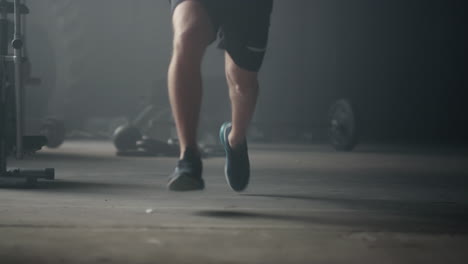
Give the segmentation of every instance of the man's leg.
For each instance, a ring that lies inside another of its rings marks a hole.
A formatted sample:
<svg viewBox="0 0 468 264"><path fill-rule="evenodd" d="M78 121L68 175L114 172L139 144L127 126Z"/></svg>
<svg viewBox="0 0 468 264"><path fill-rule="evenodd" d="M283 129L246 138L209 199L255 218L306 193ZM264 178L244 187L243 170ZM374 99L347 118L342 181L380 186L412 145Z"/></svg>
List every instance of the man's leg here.
<svg viewBox="0 0 468 264"><path fill-rule="evenodd" d="M246 137L248 127L254 113L258 92L258 88L257 73L242 68L234 62L230 54L226 51L225 60L226 77L228 84L231 103L231 122L227 122L223 124L220 130L220 140L226 151L225 176L230 187L234 190L239 192L245 190L249 182L250 176L250 165Z"/></svg>
<svg viewBox="0 0 468 264"><path fill-rule="evenodd" d="M248 128L253 116L259 91L258 74L265 54L268 36L270 16L272 9L272 0L253 0L237 3L232 7L233 12L228 18L224 20L221 29L223 33L222 46L226 49L225 56L225 68L228 85L232 111L231 122L227 122L222 125L220 131L220 140L226 152L225 175L229 186L236 191L242 191L246 189L250 178L250 164L246 136Z"/></svg>
<svg viewBox="0 0 468 264"><path fill-rule="evenodd" d="M203 56L208 45L214 40L215 34L209 17L205 9L201 3L195 0L186 0L178 5L174 11L173 16L173 28L174 32L173 47L173 53L168 72L168 85L170 102L177 129L180 146L180 158L182 159L187 147L197 149L197 130L202 94L201 63Z"/></svg>
<svg viewBox="0 0 468 264"><path fill-rule="evenodd" d="M214 29L210 19L202 3L196 0L187 0L180 3L173 12L173 28L174 32L173 49L173 53L168 72L168 82L169 96L173 114L175 120L180 146L180 159L174 172L171 176L168 184L169 190L180 191L200 190L204 188L204 183L202 179L202 164L199 152L197 146L197 131L202 95L201 62L207 46L214 40L215 36Z"/></svg>
<svg viewBox="0 0 468 264"><path fill-rule="evenodd" d="M229 94L231 102L231 109L232 127L228 137L229 145L234 149L245 141L247 130L254 113L258 94L259 87L257 77L257 72L248 71L238 66L231 57L228 52L225 52L225 65L226 77L229 89Z"/></svg>

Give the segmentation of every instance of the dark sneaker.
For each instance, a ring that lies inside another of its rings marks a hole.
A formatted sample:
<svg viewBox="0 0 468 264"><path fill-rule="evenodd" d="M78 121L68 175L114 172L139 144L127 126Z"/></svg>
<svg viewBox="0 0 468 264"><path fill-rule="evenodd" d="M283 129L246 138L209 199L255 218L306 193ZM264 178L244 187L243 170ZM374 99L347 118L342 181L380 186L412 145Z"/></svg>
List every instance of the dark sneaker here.
<svg viewBox="0 0 468 264"><path fill-rule="evenodd" d="M240 192L246 189L249 182L250 174L250 166L248 154L247 142L245 141L240 145L233 148L229 145L228 136L231 130L232 126L231 122L226 122L221 126L220 131L220 140L225 150L226 156L225 169L225 173L226 179L230 187L235 191Z"/></svg>
<svg viewBox="0 0 468 264"><path fill-rule="evenodd" d="M168 186L169 190L174 191L185 191L204 190L204 182L202 178L202 162L200 157L192 155L192 156L184 154L184 158L178 161L177 167L169 179Z"/></svg>

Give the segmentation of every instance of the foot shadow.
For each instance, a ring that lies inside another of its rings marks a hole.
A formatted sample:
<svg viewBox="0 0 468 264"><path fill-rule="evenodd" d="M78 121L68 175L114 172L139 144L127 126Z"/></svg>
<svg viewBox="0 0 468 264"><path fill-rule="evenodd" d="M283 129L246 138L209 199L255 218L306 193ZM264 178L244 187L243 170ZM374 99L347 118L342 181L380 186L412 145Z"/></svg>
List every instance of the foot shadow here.
<svg viewBox="0 0 468 264"><path fill-rule="evenodd" d="M316 225L341 227L359 231L416 233L421 234L468 234L468 205L464 204L448 203L413 202L363 199L353 199L311 196L259 194L247 194L243 196L272 198L297 199L318 202L338 203L345 210L300 212L288 211L283 213L269 212L265 209L259 212L236 210L204 210L195 212L194 215L205 217L243 221L268 220L298 223L308 225Z"/></svg>

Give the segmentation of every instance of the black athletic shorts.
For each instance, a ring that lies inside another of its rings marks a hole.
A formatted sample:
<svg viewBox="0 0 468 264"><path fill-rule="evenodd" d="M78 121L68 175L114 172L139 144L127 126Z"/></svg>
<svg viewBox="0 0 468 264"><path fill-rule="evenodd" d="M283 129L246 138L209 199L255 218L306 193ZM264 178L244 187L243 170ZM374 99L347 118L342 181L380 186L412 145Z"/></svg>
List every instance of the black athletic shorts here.
<svg viewBox="0 0 468 264"><path fill-rule="evenodd" d="M220 39L218 47L227 51L238 66L249 71L258 72L262 64L266 49L270 22L270 17L273 6L273 0L196 0L201 2L205 7L212 21L214 28ZM172 11L174 11L177 5L186 0L170 0Z"/></svg>

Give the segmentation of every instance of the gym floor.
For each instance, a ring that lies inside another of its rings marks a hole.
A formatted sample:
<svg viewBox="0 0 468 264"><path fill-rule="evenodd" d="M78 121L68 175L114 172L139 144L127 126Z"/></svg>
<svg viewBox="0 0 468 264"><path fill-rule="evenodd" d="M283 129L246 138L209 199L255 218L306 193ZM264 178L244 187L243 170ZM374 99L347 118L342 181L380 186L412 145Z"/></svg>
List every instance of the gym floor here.
<svg viewBox="0 0 468 264"><path fill-rule="evenodd" d="M174 157L117 157L111 142L97 141L69 141L56 150L46 149L21 161L10 160L11 167L32 168L55 167L56 181L41 181L35 189L0 188L0 260L2 264L21 263L278 263L465 263L468 255L468 149L436 146L415 146L361 145L352 153L334 152L329 145L251 145L252 179L248 191L240 194L230 191L223 174L224 157L210 157L204 160L206 191L183 193L173 193L166 190L167 175L171 173L176 161Z"/></svg>

